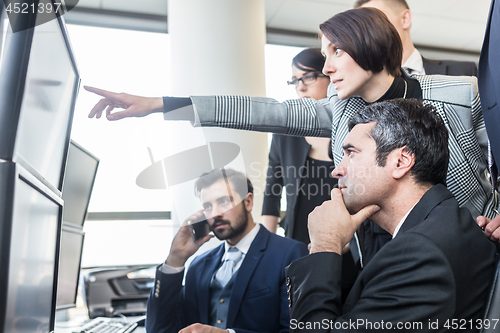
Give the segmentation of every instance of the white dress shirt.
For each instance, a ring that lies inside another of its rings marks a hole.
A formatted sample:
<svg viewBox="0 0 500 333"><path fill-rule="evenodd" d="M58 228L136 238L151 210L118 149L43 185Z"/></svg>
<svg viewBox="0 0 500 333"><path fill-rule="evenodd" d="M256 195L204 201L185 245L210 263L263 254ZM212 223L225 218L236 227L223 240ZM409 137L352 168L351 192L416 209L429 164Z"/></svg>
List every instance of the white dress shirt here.
<svg viewBox="0 0 500 333"><path fill-rule="evenodd" d="M407 60L402 66L404 68L408 70L409 74L426 75L425 70L423 66L423 60L421 55L419 51L415 48L411 55L410 56Z"/></svg>
<svg viewBox="0 0 500 333"><path fill-rule="evenodd" d="M392 236L393 240L399 231L401 227L412 210L418 202L410 208L410 209L404 216L401 220L396 227L394 232Z"/></svg>

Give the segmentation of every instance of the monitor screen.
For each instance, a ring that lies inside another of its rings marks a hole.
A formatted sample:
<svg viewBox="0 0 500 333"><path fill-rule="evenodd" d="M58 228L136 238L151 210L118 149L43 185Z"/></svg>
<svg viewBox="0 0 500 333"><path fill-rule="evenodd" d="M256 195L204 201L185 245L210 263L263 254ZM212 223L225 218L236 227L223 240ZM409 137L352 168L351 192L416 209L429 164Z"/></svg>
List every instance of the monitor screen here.
<svg viewBox="0 0 500 333"><path fill-rule="evenodd" d="M85 149L73 141L71 141L68 153L67 161L62 193L62 197L64 201L63 220L66 223L70 223L82 227L85 220L90 199L97 171L99 160Z"/></svg>
<svg viewBox="0 0 500 333"><path fill-rule="evenodd" d="M69 226L63 224L61 235L59 262L57 294L56 305L57 309L63 309L76 306L76 301L78 285L80 273L80 267L84 236L84 233L79 229Z"/></svg>
<svg viewBox="0 0 500 333"><path fill-rule="evenodd" d="M50 186L61 192L64 168L75 102L79 84L79 76L62 19L52 12L53 19L28 30L12 33L10 25L4 23L2 34L6 42L2 50L0 97L5 100L0 105L4 114L0 120L0 131L5 128L4 134L0 134L0 141L5 142L0 150L0 158L22 163L27 169L33 168ZM41 16L36 19L48 20L48 16ZM51 0L41 0L40 3L49 3Z"/></svg>
<svg viewBox="0 0 500 333"><path fill-rule="evenodd" d="M2 280L1 287L6 293L0 300L0 321L2 332L28 332L45 333L50 332L54 329L55 301L55 288L57 280L59 241L62 211L62 200L41 182L20 166L10 162L0 163L1 183L9 185L1 187L6 199L1 207L2 245L1 251L2 265L6 279Z"/></svg>

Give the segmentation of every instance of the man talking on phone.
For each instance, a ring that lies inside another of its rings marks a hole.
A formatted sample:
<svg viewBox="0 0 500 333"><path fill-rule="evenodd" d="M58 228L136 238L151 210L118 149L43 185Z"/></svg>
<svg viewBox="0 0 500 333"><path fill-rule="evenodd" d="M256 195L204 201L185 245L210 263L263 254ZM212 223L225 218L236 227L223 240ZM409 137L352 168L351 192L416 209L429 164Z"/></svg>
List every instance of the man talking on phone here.
<svg viewBox="0 0 500 333"><path fill-rule="evenodd" d="M244 174L230 169L221 169L203 175L195 182L195 190L204 208L187 219L173 240L169 254L165 262L158 267L154 286L149 297L146 324L147 331L152 333L165 332L289 332L289 316L285 269L290 263L309 253L303 243L272 234L258 224L254 223L251 213L253 205L253 186ZM186 274L184 287L182 283L185 263L201 246L213 236L209 233L194 242L187 222L201 220L204 214L213 233L219 239L225 241L220 246L201 255L194 259Z"/></svg>

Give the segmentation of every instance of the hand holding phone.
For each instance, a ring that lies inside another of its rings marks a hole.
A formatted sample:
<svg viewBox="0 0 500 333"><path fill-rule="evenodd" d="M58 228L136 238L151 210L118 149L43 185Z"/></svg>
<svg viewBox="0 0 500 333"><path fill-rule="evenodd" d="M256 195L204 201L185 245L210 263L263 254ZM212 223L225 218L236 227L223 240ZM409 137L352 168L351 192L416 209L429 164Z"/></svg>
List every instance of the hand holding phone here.
<svg viewBox="0 0 500 333"><path fill-rule="evenodd" d="M206 219L205 215L202 215L202 216L196 219L188 221L188 225L194 242L196 242L206 236L210 231L210 227L208 222Z"/></svg>

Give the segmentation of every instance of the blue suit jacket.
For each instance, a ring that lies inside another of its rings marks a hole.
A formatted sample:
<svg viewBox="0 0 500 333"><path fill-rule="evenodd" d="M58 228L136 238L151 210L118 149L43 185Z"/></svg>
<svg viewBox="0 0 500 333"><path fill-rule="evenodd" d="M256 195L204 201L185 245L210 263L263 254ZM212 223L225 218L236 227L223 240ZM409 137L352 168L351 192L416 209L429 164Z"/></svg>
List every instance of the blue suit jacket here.
<svg viewBox="0 0 500 333"><path fill-rule="evenodd" d="M493 154L498 163L500 160L500 106L498 103L500 96L500 63L498 56L500 53L500 4L495 4L495 0L492 0L490 10L486 31L479 62L478 81L479 90L483 115Z"/></svg>
<svg viewBox="0 0 500 333"><path fill-rule="evenodd" d="M295 260L309 253L303 243L272 234L262 226L251 245L237 273L231 295L227 323L227 327L233 329L237 332L289 332L289 315L287 293L285 278L285 267ZM167 332L177 332L181 329L194 323L208 324L210 309L210 298L209 289L210 281L221 260L224 253L224 243L220 246L197 257L190 266L186 274L185 287L182 286L183 273L173 274L167 274L157 271L155 281L155 286L152 290L148 303L146 326L148 333Z"/></svg>

